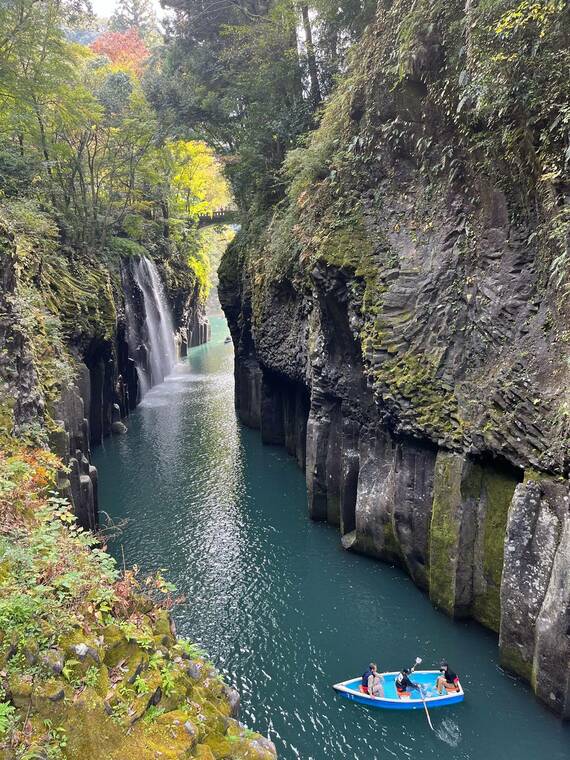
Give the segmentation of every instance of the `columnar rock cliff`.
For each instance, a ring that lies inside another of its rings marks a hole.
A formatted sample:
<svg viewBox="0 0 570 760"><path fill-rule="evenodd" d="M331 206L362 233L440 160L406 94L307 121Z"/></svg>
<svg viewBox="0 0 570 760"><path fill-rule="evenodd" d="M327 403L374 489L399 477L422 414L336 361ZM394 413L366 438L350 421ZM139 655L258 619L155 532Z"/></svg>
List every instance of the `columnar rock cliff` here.
<svg viewBox="0 0 570 760"><path fill-rule="evenodd" d="M285 445L306 471L309 516L338 525L344 548L401 565L439 608L455 617L471 617L498 633L501 664L530 681L539 698L563 717L570 718L570 500L568 302L559 263L564 263L568 187L560 173L546 174L541 128L513 147L495 136L496 124L480 110L477 124L465 120L457 82L476 82L480 73L477 4L452 5L420 23L403 3L379 4L379 17L361 44L349 75L325 110L322 123L305 148L292 153L287 165L291 183L286 202L268 216L265 229L246 227L226 253L220 269L220 295L236 349L236 406L244 423L260 428L264 442ZM535 162L519 160L529 150Z"/></svg>
<svg viewBox="0 0 570 760"><path fill-rule="evenodd" d="M60 489L70 500L82 525L93 529L97 524L97 472L90 462L91 447L100 443L109 434L125 430L122 421L141 399L136 365L144 371L148 350L147 317L139 287L133 277L134 259L126 257L103 261L62 251L49 257L37 254L34 271L28 263L24 272L19 268L18 249L22 244L9 228L0 230L2 286L0 296L2 309L0 341L3 347L0 369L0 405L2 409L2 430L33 442L47 444L67 464L67 472L60 475ZM189 346L199 345L208 339L208 325L196 283L190 271L177 271L163 263L162 270L168 299L172 309L179 353L184 356ZM129 344L129 332L136 333L136 341Z"/></svg>

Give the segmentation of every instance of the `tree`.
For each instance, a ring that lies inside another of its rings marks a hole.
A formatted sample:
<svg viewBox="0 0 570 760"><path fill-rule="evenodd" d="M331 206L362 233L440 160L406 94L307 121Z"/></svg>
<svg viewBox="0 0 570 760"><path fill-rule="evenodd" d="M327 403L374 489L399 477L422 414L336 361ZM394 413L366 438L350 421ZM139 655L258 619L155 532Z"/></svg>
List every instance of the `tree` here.
<svg viewBox="0 0 570 760"><path fill-rule="evenodd" d="M180 216L197 218L200 214L206 214L213 210L227 206L230 202L230 196L227 184L222 175L220 165L215 156L213 150L202 141L186 141L181 140L167 142L165 148L168 152L172 169L170 184L171 202L175 212Z"/></svg>
<svg viewBox="0 0 570 760"><path fill-rule="evenodd" d="M279 196L282 182L279 171L285 153L310 122L310 108L304 89L304 74L298 51L296 31L299 15L290 0L271 2L248 0L238 3L204 3L200 0L177 0L175 31L165 57L162 76L149 79L150 97L160 110L166 125L192 124L191 134L205 139L221 154L227 156L226 172L231 181L234 195L241 208L246 209L256 198L262 208L271 205Z"/></svg>
<svg viewBox="0 0 570 760"><path fill-rule="evenodd" d="M305 43L307 59L307 64L310 81L310 99L313 110L317 108L322 99L319 77L312 31L308 5L303 3L301 6L301 13L305 38Z"/></svg>
<svg viewBox="0 0 570 760"><path fill-rule="evenodd" d="M124 32L107 32L99 36L90 46L92 51L101 55L105 55L114 63L140 76L150 55L150 51L142 38L138 29L133 27Z"/></svg>
<svg viewBox="0 0 570 760"><path fill-rule="evenodd" d="M19 266L25 267L36 285L46 291L46 304L57 312L68 293L68 281L62 282L61 272L81 266L80 258L113 254L160 253L171 269L186 279L191 271L204 296L210 272L208 253L198 231L197 218L229 203L228 187L212 149L196 141L165 140L154 110L144 93L140 75L148 51L137 29L102 36L91 49L70 42L64 30L71 18L61 0L16 0L0 5L0 217L10 219L10 225L18 234ZM98 306L87 285L80 297ZM69 326L76 328L75 312Z"/></svg>
<svg viewBox="0 0 570 760"><path fill-rule="evenodd" d="M110 27L112 31L125 32L134 28L142 35L156 30L157 26L156 15L153 7L152 0L119 0L116 10L110 20Z"/></svg>
<svg viewBox="0 0 570 760"><path fill-rule="evenodd" d="M306 131L317 124L320 103L331 91L336 74L343 68L348 47L359 35L374 12L375 0L317 0L312 4L295 0L238 0L230 2L206 2L202 0L164 0L175 11L175 19L167 29L169 39L162 74L149 77L149 93L167 127L182 131L185 124L227 157L226 172L231 181L235 198L242 210L254 208L262 212L280 199L284 191L282 164L286 153Z"/></svg>

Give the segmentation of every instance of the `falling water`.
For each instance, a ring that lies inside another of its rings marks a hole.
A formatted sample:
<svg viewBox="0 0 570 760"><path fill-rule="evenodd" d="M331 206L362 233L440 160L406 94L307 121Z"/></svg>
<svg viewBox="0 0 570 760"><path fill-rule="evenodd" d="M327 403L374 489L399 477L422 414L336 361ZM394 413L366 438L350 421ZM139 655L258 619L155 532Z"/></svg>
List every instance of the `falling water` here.
<svg viewBox="0 0 570 760"><path fill-rule="evenodd" d="M169 308L167 304L163 286L154 262L142 256L133 266L134 279L142 294L144 304L145 330L148 343L148 367L150 371L150 378L141 378L141 390L143 395L149 387L162 382L172 369L176 360L173 323Z"/></svg>

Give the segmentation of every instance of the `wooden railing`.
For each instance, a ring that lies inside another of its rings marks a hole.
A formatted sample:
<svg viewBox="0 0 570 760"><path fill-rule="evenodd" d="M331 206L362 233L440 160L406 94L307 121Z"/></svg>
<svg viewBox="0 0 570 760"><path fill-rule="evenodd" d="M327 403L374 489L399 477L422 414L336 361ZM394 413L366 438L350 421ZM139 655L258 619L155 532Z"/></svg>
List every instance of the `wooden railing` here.
<svg viewBox="0 0 570 760"><path fill-rule="evenodd" d="M198 227L202 227L212 225L234 224L238 223L238 214L236 209L220 209L208 214L200 215L198 221Z"/></svg>

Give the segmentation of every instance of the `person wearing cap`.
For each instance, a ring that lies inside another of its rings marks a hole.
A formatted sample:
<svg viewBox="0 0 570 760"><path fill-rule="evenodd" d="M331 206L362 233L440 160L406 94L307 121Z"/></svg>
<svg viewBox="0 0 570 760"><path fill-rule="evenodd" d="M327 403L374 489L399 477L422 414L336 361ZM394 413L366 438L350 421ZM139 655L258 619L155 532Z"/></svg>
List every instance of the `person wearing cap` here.
<svg viewBox="0 0 570 760"><path fill-rule="evenodd" d="M396 691L399 697L409 696L409 692L413 689L419 689L419 685L410 680L409 675L413 672L414 668L403 668L395 680Z"/></svg>
<svg viewBox="0 0 570 760"><path fill-rule="evenodd" d="M447 661L442 661L440 664L440 674L437 679L436 683L436 687L439 695L441 695L445 692L454 690L458 692L460 689L458 675L450 669Z"/></svg>

